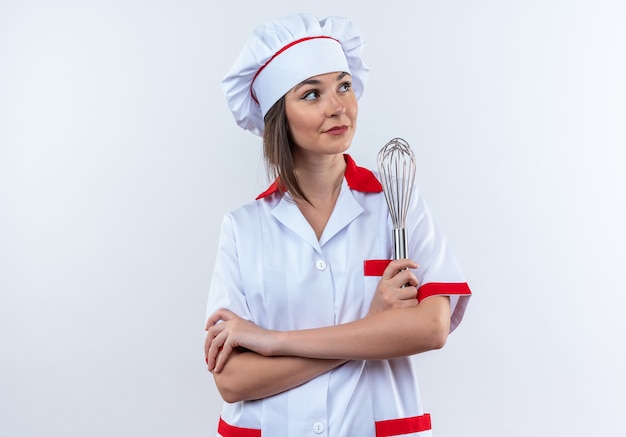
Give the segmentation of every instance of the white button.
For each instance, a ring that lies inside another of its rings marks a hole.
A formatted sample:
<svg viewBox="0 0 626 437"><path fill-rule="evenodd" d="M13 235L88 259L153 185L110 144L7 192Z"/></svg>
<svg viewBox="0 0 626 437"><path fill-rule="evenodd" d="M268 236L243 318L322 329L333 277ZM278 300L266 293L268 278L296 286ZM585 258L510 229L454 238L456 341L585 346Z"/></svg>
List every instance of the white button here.
<svg viewBox="0 0 626 437"><path fill-rule="evenodd" d="M320 434L324 432L324 424L321 422L315 422L313 426L313 430L316 434Z"/></svg>
<svg viewBox="0 0 626 437"><path fill-rule="evenodd" d="M316 263L316 268L320 271L322 271L326 269L327 268L327 264L322 260L318 260Z"/></svg>

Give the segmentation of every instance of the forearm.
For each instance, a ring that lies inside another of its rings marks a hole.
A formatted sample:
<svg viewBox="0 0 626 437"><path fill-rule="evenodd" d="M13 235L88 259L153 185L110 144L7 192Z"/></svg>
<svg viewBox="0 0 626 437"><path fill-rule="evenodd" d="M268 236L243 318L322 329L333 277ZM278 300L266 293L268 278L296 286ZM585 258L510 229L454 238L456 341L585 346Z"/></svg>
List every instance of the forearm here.
<svg viewBox="0 0 626 437"><path fill-rule="evenodd" d="M276 333L277 345L273 355L285 355L325 359L342 359L351 360L386 359L411 355L440 348L445 344L449 330L450 307L448 297L434 296L420 303L417 307L397 309L383 312L349 323L329 327Z"/></svg>
<svg viewBox="0 0 626 437"><path fill-rule="evenodd" d="M213 373L214 379L222 398L228 402L259 399L274 395L298 386L326 372L343 364L347 360L338 360L318 359L287 356L266 357L253 352L247 352L233 351L228 358L222 371Z"/></svg>
<svg viewBox="0 0 626 437"><path fill-rule="evenodd" d="M393 309L374 314L353 322L328 327L284 332L263 329L225 309L217 310L207 321L207 336L205 340L205 351L209 371L221 372L231 354L239 348L251 350L265 357L275 357L284 356L324 359L359 360L387 359L411 355L442 347L446 341L450 325L450 305L449 298L445 296L431 296L414 307ZM256 369L252 366L243 368L251 370Z"/></svg>

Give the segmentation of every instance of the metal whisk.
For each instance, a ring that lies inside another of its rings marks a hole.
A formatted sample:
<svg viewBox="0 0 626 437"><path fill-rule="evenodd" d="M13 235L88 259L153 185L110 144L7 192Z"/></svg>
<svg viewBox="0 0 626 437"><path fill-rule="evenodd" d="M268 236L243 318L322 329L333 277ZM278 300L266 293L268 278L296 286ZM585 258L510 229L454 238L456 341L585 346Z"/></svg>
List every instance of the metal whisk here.
<svg viewBox="0 0 626 437"><path fill-rule="evenodd" d="M393 226L392 234L393 240L393 259L408 258L407 250L408 240L406 229L406 219L413 189L416 166L414 154L407 142L399 138L394 138L381 149L378 155L377 162L383 189L391 217Z"/></svg>

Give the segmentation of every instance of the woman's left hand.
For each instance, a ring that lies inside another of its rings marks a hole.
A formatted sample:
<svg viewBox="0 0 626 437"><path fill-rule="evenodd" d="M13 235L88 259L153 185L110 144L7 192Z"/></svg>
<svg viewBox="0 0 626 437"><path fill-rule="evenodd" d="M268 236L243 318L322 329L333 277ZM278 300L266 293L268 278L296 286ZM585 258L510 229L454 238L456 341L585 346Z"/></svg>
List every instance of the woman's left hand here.
<svg viewBox="0 0 626 437"><path fill-rule="evenodd" d="M209 371L220 372L233 350L239 348L244 348L266 356L272 355L275 343L274 335L275 331L266 330L226 309L220 309L211 315L207 321L205 329L207 333L204 346L205 356Z"/></svg>
<svg viewBox="0 0 626 437"><path fill-rule="evenodd" d="M368 312L368 316L392 309L414 307L418 305L417 292L418 280L416 276L410 269L415 269L419 267L414 261L407 259L399 259L389 263L384 272L377 286Z"/></svg>

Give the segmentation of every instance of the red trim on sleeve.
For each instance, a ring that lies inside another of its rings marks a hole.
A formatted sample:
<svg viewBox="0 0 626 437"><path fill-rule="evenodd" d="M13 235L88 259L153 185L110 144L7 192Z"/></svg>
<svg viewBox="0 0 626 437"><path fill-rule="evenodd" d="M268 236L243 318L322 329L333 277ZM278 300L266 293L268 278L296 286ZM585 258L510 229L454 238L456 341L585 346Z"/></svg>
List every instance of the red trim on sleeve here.
<svg viewBox="0 0 626 437"><path fill-rule="evenodd" d="M436 295L471 295L471 292L467 283L433 283L428 283L418 288L417 301L421 301L426 298Z"/></svg>
<svg viewBox="0 0 626 437"><path fill-rule="evenodd" d="M357 166L352 158L348 154L344 154L344 159L347 165L344 176L349 187L353 190L370 193L382 192L382 185L371 171L363 167ZM268 196L280 190L278 179L277 179L262 193L257 196L255 200L258 200Z"/></svg>
<svg viewBox="0 0 626 437"><path fill-rule="evenodd" d="M385 270L391 261L392 260L364 260L364 276L382 276Z"/></svg>
<svg viewBox="0 0 626 437"><path fill-rule="evenodd" d="M411 433L415 433L424 431L431 430L431 421L430 414L425 414L423 415L406 418L380 421L375 423L376 437L386 437L403 435Z"/></svg>
<svg viewBox="0 0 626 437"><path fill-rule="evenodd" d="M220 417L218 428L218 433L223 437L261 437L261 429L242 428L230 425L227 423Z"/></svg>

